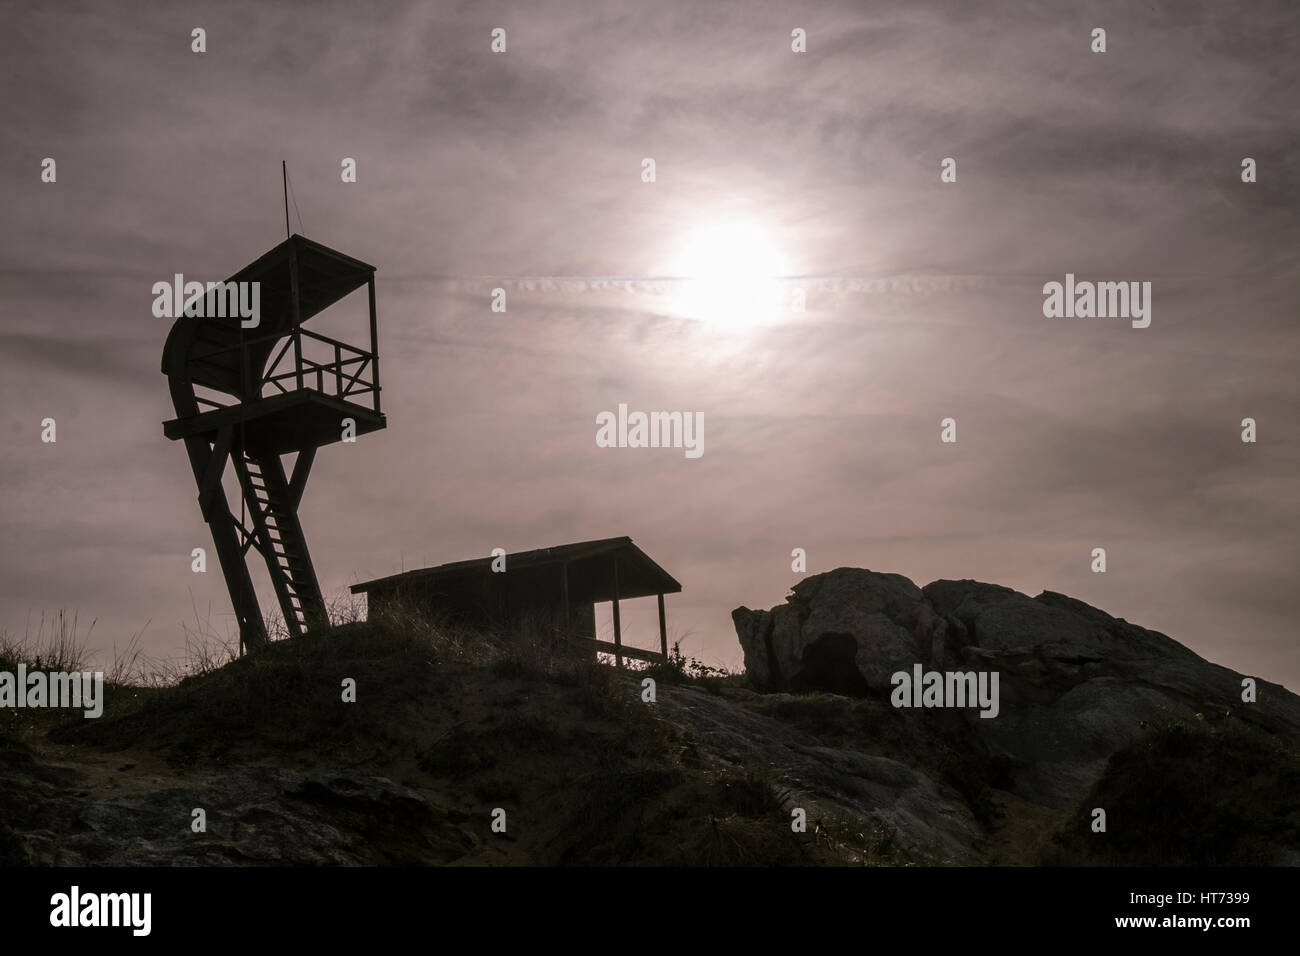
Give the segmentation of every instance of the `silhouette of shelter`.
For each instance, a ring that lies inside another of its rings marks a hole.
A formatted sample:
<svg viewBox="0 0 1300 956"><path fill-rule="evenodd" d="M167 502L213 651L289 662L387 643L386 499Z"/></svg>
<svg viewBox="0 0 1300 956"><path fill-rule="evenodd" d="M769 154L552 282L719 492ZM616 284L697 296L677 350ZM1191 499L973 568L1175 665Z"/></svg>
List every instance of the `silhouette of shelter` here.
<svg viewBox="0 0 1300 956"><path fill-rule="evenodd" d="M297 512L317 447L386 427L380 405L374 267L295 233L222 283L213 283L186 301L166 340L161 361L177 417L162 424L166 438L183 441L198 485L200 510L210 529L239 624L241 645L253 648L267 643L266 631L245 558L250 547L262 554L291 637L328 624L326 609ZM357 347L303 327L305 322L364 286L368 290L369 348ZM246 328L236 304L239 289L253 289L257 283L259 309ZM230 508L221 480L229 459L243 498L239 514ZM297 453L288 476L281 455Z"/></svg>
<svg viewBox="0 0 1300 956"><path fill-rule="evenodd" d="M416 570L353 585L351 592L367 594L368 614L372 619L387 607L410 606L440 615L457 624L473 627L514 629L527 624L537 624L596 650L612 654L621 668L624 657L655 663L668 660L664 595L681 592L681 585L626 536L582 542L504 555L504 570L492 570L503 566L501 557L485 557ZM657 596L660 645L658 652L622 645L620 601ZM612 603L614 642L596 640L594 605L603 602Z"/></svg>

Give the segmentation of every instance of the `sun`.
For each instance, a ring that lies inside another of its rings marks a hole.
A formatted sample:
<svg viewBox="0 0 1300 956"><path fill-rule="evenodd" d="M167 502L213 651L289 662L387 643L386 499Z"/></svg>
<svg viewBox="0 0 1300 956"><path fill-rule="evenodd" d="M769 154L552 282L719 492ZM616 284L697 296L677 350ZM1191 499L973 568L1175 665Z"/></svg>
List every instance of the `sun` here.
<svg viewBox="0 0 1300 956"><path fill-rule="evenodd" d="M779 280L786 272L785 262L775 246L760 227L752 223L728 222L711 225L696 232L682 248L674 264L674 273L680 280L678 308L682 313L720 327L739 328L771 320L782 307L783 291Z"/></svg>

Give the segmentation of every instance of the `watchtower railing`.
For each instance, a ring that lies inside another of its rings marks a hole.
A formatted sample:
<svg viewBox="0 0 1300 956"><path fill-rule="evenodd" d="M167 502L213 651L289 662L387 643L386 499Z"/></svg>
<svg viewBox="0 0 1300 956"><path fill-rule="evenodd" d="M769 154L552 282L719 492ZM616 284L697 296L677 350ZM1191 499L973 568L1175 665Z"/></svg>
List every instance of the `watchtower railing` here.
<svg viewBox="0 0 1300 956"><path fill-rule="evenodd" d="M351 401L360 396L372 395L372 410L379 412L379 390L374 353L300 326L298 331L302 339L315 341L332 347L332 362L327 354L324 361L309 357L305 345L297 351L296 360L290 359L287 368L281 368L293 343L292 338L287 338L270 363L261 383L261 387L272 386L281 393L293 392L301 381L306 389L314 376L316 392ZM292 381L295 387L285 387L285 381Z"/></svg>
<svg viewBox="0 0 1300 956"><path fill-rule="evenodd" d="M285 336L269 362L258 384L257 393L262 395L269 386L282 395L308 387L322 394L365 405L356 399L370 395L369 407L376 413L380 412L380 391L376 353L300 326L296 330L300 338L296 340L294 335ZM195 354L192 359L201 360L232 352L241 352L258 343L281 339L280 333L248 339L242 343ZM327 347L324 356L317 358L310 357L302 340L322 344ZM229 407L236 402L224 403L196 394L196 400L201 404L213 409Z"/></svg>

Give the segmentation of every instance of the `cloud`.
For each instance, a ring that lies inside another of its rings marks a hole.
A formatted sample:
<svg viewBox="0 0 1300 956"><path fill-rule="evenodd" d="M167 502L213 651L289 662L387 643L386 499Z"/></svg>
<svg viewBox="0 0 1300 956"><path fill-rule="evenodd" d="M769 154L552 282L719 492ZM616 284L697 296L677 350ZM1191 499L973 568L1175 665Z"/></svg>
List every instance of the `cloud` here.
<svg viewBox="0 0 1300 956"><path fill-rule="evenodd" d="M93 4L23 11L0 38L0 54L21 94L0 102L7 228L0 236L0 387L5 404L0 626L16 627L32 602L70 602L99 617L106 640L155 620L149 639L164 648L193 607L227 606L220 575L189 572L189 548L207 544L185 455L160 435L170 408L157 364L166 328L149 314L149 285L179 272L207 279L229 275L283 238L279 160L288 160L295 230L378 265L379 333L389 430L321 451L303 505L304 522L326 590L409 566L627 532L686 585L669 614L708 660L735 660L730 608L778 604L790 583L789 550L807 546L813 571L853 562L914 577L981 577L1029 590L1064 590L1167 632L1219 661L1300 687L1300 666L1277 592L1296 561L1295 261L1300 229L1297 81L1288 3L1255 4L1249 17L1210 3L1104 4L1084 12L1050 4L826 4L801 12L738 3L597 9L575 0L526 9L473 3L392 5L384 17L358 17L353 4L314 4L311 15L245 2L207 11L208 54L189 52L190 21L162 3L110 11ZM678 314L670 265L694 229L732 217L761 223L808 293L808 311L756 328L723 330ZM1092 279L1151 279L1156 292L1151 329L1042 318L1041 284L1070 272ZM618 404L705 413L706 455L697 461L595 447L595 413ZM1104 537L1115 572L1092 576L1078 555ZM60 443L41 445L36 424L56 409ZM1087 32L1106 24L1110 52L1090 54ZM958 445L938 442L939 419L958 419ZM507 27L509 53L488 52L489 29ZM38 182L41 157L58 158L58 184ZM1258 445L1236 438L1245 415L1260 421ZM792 26L808 29L809 54L789 52ZM1240 158L1259 160L1259 183L1239 182ZM958 159L958 183L939 183L939 159ZM342 157L358 160L358 183L339 182ZM487 308L495 286L508 289L508 313ZM658 182L639 181L644 156L657 159Z"/></svg>

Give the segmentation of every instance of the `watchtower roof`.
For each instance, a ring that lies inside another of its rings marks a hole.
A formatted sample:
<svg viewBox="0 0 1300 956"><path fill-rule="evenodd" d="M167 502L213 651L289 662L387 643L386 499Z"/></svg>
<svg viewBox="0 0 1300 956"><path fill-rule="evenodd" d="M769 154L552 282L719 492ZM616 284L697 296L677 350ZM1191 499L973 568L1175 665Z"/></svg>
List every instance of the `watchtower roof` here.
<svg viewBox="0 0 1300 956"><path fill-rule="evenodd" d="M162 355L162 372L169 375L179 374L189 382L232 394L239 394L246 380L241 364L246 353L249 361L247 373L257 380L278 340L291 333L295 319L291 260L297 260L297 319L301 324L367 283L377 268L295 233L229 278L226 283L259 282L260 286L259 325L242 329L240 317L216 316L219 292L216 288L204 298L203 317L179 315L167 339Z"/></svg>

